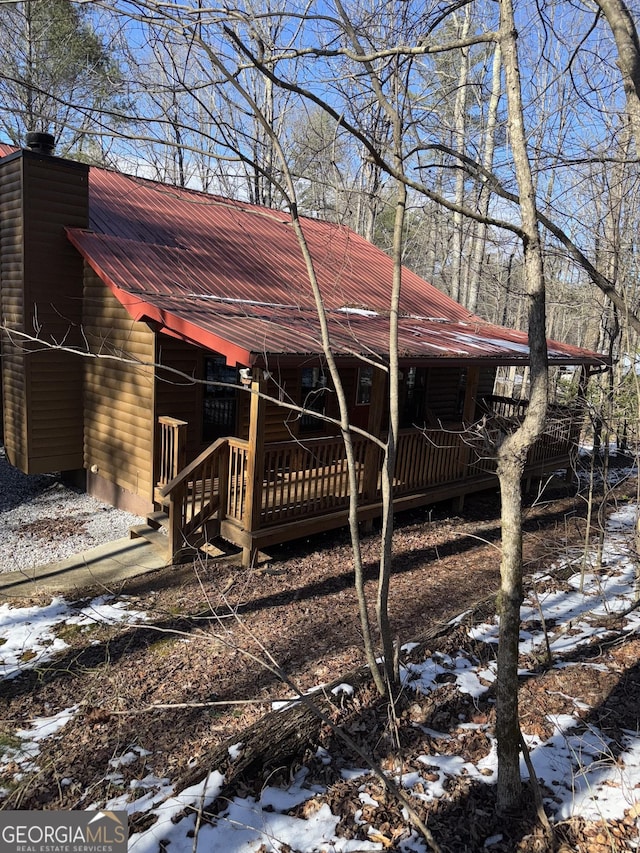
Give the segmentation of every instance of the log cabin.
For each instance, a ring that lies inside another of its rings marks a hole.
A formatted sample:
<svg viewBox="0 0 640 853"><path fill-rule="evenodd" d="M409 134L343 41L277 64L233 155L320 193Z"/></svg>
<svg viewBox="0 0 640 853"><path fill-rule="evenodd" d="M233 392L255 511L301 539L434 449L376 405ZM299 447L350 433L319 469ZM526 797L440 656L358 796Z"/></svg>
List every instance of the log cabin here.
<svg viewBox="0 0 640 853"><path fill-rule="evenodd" d="M164 184L56 157L46 136L35 134L26 150L0 146L0 291L4 446L10 463L26 473L65 472L98 498L148 517L150 530L164 533L168 562L219 537L241 549L247 566L261 548L346 524L350 492L337 401L324 357L318 316L301 250L288 213ZM394 510L416 507L496 486L495 464L487 450L486 436L518 423L528 404L493 394L497 368L528 364L527 335L485 322L406 268L403 273L399 328L401 430L394 481ZM358 474L358 515L365 523L381 514L380 447L363 433L383 438L388 425L389 290L393 263L386 254L344 226L309 218L301 222L326 310L328 334L347 400ZM568 466L580 428L580 411L552 405L548 428L530 453L526 472L531 476ZM597 353L549 340L549 365L578 367L585 377L605 361Z"/></svg>

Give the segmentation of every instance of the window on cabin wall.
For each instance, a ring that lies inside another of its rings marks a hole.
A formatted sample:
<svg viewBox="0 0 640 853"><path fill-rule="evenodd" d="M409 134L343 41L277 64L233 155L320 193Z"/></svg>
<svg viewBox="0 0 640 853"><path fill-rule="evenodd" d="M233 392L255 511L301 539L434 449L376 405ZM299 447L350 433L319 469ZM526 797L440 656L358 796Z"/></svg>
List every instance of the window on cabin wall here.
<svg viewBox="0 0 640 853"><path fill-rule="evenodd" d="M456 410L455 415L457 419L462 420L464 411L468 374L467 368L462 368L460 371L458 383L458 390Z"/></svg>
<svg viewBox="0 0 640 853"><path fill-rule="evenodd" d="M203 385L203 441L213 441L220 437L237 434L237 387L227 387L237 385L238 377L237 368L228 366L223 356L205 356L203 369L205 383L223 383L227 385L207 384Z"/></svg>
<svg viewBox="0 0 640 853"><path fill-rule="evenodd" d="M372 386L373 378L373 367L369 366L361 366L358 371L358 378L356 394L356 405L369 405L371 401Z"/></svg>
<svg viewBox="0 0 640 853"><path fill-rule="evenodd" d="M301 404L305 408L322 415L326 414L327 396L327 378L320 367L310 367L301 369ZM300 432L317 432L325 429L325 423L310 413L302 413L300 419Z"/></svg>
<svg viewBox="0 0 640 853"><path fill-rule="evenodd" d="M425 410L427 379L427 368L412 366L402 370L401 389L402 400L400 418L400 428L417 427L422 429L425 425Z"/></svg>

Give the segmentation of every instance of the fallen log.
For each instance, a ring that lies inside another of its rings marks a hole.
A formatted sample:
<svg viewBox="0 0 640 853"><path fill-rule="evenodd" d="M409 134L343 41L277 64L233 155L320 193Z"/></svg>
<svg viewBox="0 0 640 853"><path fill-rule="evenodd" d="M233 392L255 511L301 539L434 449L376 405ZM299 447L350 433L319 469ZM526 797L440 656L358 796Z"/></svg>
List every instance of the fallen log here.
<svg viewBox="0 0 640 853"><path fill-rule="evenodd" d="M210 772L217 771L224 775L225 783L217 798L223 808L235 794L241 781L248 778L266 780L277 768L287 768L297 762L302 762L307 752L317 746L322 727L325 723L320 715L334 716L337 709L343 706L345 699L344 693L333 695L332 690L343 683L353 687L355 692L364 685L372 682L368 667L364 666L347 674L307 696L304 701L293 698L290 704L280 710L270 711L240 734L231 737L199 757L198 763L175 778L174 791L180 791L199 783ZM479 618L484 620L495 612L495 595L479 601L459 619L434 625L419 638L411 654L419 657L427 650L436 651L446 640L450 633L459 627L460 621L472 623ZM152 825L149 813L130 818L130 832L140 832ZM209 814L217 812L216 803L208 803L206 810ZM317 707L311 707L309 699Z"/></svg>

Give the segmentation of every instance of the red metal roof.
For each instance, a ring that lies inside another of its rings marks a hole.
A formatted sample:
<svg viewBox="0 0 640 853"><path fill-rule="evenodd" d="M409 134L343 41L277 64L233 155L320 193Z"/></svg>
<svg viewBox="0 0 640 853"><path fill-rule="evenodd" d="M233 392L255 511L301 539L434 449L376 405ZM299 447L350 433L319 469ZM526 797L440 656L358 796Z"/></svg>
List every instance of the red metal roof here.
<svg viewBox="0 0 640 853"><path fill-rule="evenodd" d="M178 295L182 286L185 292L282 304L313 305L313 297L299 244L287 213L131 177L100 169L90 169L90 217L92 230L107 237L128 241L122 248L136 269L137 285L157 294ZM387 255L346 227L304 218L302 224L326 306L334 309L347 305L387 310L393 263ZM467 319L469 311L406 269L403 284L403 309L409 313L454 319Z"/></svg>
<svg viewBox="0 0 640 853"><path fill-rule="evenodd" d="M160 330L225 354L230 361L250 365L267 354L300 355L322 352L319 326L309 277L289 214L93 167L89 171L90 230L68 229L70 240L135 319L153 321ZM302 226L327 312L333 350L337 355L366 354L383 357L388 353L389 297L394 264L386 254L344 226L304 218ZM482 360L505 364L528 362L526 334L488 324L406 268L403 272L399 342L401 357L421 359ZM549 341L549 361L568 364L600 362L604 359L589 351ZM0 145L0 157L15 149Z"/></svg>

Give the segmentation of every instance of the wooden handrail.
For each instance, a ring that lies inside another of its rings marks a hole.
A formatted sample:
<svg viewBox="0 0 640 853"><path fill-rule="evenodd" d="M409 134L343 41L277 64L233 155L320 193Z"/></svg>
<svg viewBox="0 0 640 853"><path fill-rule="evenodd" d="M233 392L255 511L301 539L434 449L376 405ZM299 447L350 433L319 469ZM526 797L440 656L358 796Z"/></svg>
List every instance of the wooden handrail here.
<svg viewBox="0 0 640 853"><path fill-rule="evenodd" d="M243 531L247 542L261 529L346 510L353 485L348 475L344 443L339 435L295 440L266 443L258 454L249 440L232 437L220 438L202 452L165 485L159 484L156 492L159 502L168 507L170 543L174 556L187 547L197 547L203 536L214 535L225 526ZM394 493L403 499L427 488L444 488L495 472L495 460L484 449L483 436L466 432L461 424L461 429L405 429L399 436L394 477ZM574 407L552 408L552 421L529 455L528 466L538 465L548 459L568 457L573 439L573 420L558 416L575 412ZM354 443L357 478L356 488L361 506L381 501L381 487L379 479L380 449L366 439L358 437ZM496 415L495 425L513 426L513 420ZM491 431L490 419L483 429ZM513 401L520 407L526 401ZM252 466L251 453L257 456Z"/></svg>
<svg viewBox="0 0 640 853"><path fill-rule="evenodd" d="M168 483L157 491L158 498L164 505L168 505L169 525L169 544L172 560L177 560L185 548L191 548L198 541L206 539L206 527L217 516L219 521L226 516L228 506L229 462L230 449L241 443L247 444L236 439L226 437L219 439L207 448ZM241 453L246 452L242 447Z"/></svg>
<svg viewBox="0 0 640 853"><path fill-rule="evenodd" d="M229 437L224 437L218 439L211 445L201 452L200 455L185 467L170 481L162 487L158 489L158 494L165 498L173 490L178 487L184 482L188 482L195 470L210 459L219 449L230 441ZM234 439L234 443L242 444L242 441Z"/></svg>
<svg viewBox="0 0 640 853"><path fill-rule="evenodd" d="M159 416L158 423L160 432L159 441L159 469L157 486L163 486L179 473L186 463L186 442L188 422L168 416Z"/></svg>

